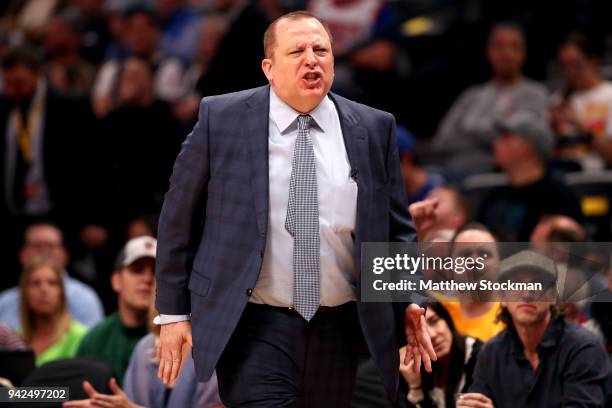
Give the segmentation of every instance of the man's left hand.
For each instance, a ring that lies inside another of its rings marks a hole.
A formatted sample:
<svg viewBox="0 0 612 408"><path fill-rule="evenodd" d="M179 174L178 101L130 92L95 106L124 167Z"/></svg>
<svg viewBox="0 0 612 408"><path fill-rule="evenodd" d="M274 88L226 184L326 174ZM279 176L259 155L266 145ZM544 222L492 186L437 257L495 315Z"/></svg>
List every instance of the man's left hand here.
<svg viewBox="0 0 612 408"><path fill-rule="evenodd" d="M438 359L433 348L426 324L425 317L425 309L415 304L410 304L406 310L404 322L406 337L407 335L407 346L404 360L404 364L408 365L411 359L415 360L412 366L415 372L419 372L422 362L427 372L432 372L431 362Z"/></svg>

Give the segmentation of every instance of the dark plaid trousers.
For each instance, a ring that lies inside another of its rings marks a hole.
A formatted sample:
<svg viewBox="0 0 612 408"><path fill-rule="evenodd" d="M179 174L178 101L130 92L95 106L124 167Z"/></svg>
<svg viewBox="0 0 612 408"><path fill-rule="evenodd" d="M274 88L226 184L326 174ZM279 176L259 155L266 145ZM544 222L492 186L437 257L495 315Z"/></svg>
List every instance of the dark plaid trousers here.
<svg viewBox="0 0 612 408"><path fill-rule="evenodd" d="M217 375L221 399L227 407L299 407L336 408L349 407L353 392L359 351L365 347L354 301L344 305L317 312L311 321L307 322L293 310L249 303L217 366Z"/></svg>

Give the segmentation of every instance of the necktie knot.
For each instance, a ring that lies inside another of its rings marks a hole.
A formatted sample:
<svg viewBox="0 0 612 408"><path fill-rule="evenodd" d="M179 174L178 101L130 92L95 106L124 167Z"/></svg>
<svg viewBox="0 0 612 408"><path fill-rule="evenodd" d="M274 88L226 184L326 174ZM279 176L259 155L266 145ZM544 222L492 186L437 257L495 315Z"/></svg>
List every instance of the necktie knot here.
<svg viewBox="0 0 612 408"><path fill-rule="evenodd" d="M302 114L298 116L298 129L301 130L309 130L311 123L312 118L310 115L306 114Z"/></svg>

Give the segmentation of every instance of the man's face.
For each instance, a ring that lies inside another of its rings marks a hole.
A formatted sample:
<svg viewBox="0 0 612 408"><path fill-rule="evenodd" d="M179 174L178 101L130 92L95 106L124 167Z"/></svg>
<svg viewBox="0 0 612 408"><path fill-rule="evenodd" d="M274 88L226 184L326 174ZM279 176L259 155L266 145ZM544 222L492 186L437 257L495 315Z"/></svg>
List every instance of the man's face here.
<svg viewBox="0 0 612 408"><path fill-rule="evenodd" d="M148 101L149 89L153 89L153 80L151 70L147 67L145 62L136 58L128 58L125 62L119 78L118 95L121 104L128 105L141 105L143 101Z"/></svg>
<svg viewBox="0 0 612 408"><path fill-rule="evenodd" d="M513 274L508 278L514 283L534 283L541 282L544 286L544 291L508 291L503 295L509 300L502 302L502 306L506 307L512 317L512 320L515 326L524 327L542 324L546 324L551 313L550 309L555 303L555 288L546 285L539 275L529 270L522 270L511 273Z"/></svg>
<svg viewBox="0 0 612 408"><path fill-rule="evenodd" d="M309 112L316 107L327 94L332 84L334 76L334 60L329 37L323 26L315 19L309 17L293 21L284 19L278 22L276 26L276 40L271 58L262 60L262 68L273 89L282 100L294 109L303 113Z"/></svg>
<svg viewBox="0 0 612 408"><path fill-rule="evenodd" d="M19 102L29 97L33 96L35 92L39 74L37 71L21 64L18 64L10 68L2 70L2 73L4 85L4 95L10 100L14 102Z"/></svg>
<svg viewBox="0 0 612 408"><path fill-rule="evenodd" d="M488 46L487 53L488 60L495 76L503 78L512 78L520 74L526 56L524 42L522 35L516 30L508 28L499 28L493 33Z"/></svg>
<svg viewBox="0 0 612 408"><path fill-rule="evenodd" d="M588 74L591 67L591 62L583 52L578 49L575 45L570 44L566 44L559 49L558 56L558 60L567 83L572 87L577 87L582 79Z"/></svg>
<svg viewBox="0 0 612 408"><path fill-rule="evenodd" d="M119 301L129 308L136 311L141 312L147 311L152 301L154 295L155 259L147 257L138 259L126 267L123 267L120 271L113 274L112 281L113 289L119 294Z"/></svg>
<svg viewBox="0 0 612 408"><path fill-rule="evenodd" d="M149 15L143 13L141 14L135 14L131 16L126 20L125 29L125 41L128 48L134 54L146 58L150 57L157 47L159 36L159 30L155 23Z"/></svg>
<svg viewBox="0 0 612 408"><path fill-rule="evenodd" d="M47 257L64 267L68 264L68 255L66 249L63 244L63 240L61 232L56 228L50 225L41 225L30 227L25 234L25 242L20 252L20 262L22 266L29 264L35 257L40 256Z"/></svg>
<svg viewBox="0 0 612 408"><path fill-rule="evenodd" d="M502 134L494 140L493 146L495 163L504 170L511 167L516 164L518 159L524 157L524 155L528 153L531 147L530 143L523 138L515 134Z"/></svg>

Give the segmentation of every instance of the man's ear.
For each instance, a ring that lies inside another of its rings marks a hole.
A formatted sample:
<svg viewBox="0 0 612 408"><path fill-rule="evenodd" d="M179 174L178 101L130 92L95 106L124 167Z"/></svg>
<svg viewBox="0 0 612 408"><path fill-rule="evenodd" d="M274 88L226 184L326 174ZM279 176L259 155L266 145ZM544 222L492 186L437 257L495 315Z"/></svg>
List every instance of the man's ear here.
<svg viewBox="0 0 612 408"><path fill-rule="evenodd" d="M272 72L272 60L268 58L262 60L262 70L269 82L273 79Z"/></svg>
<svg viewBox="0 0 612 408"><path fill-rule="evenodd" d="M114 292L119 293L121 289L121 275L120 277L121 272L120 271L116 271L112 273L111 278L111 285Z"/></svg>

